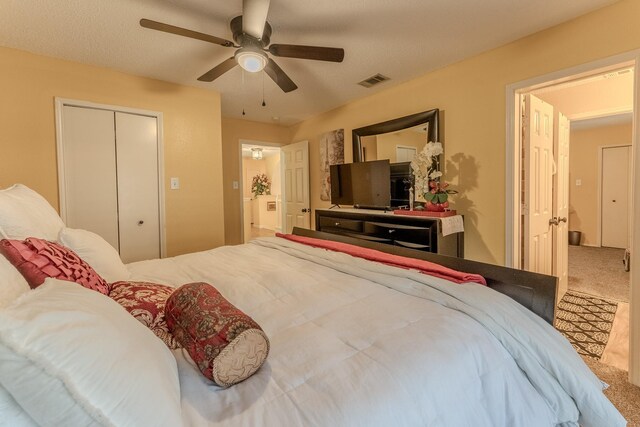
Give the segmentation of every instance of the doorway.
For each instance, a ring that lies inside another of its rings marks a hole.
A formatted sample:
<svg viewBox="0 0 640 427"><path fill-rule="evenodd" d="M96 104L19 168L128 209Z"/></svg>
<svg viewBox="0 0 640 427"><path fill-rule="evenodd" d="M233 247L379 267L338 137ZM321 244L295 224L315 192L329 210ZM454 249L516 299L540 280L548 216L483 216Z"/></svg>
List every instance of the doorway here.
<svg viewBox="0 0 640 427"><path fill-rule="evenodd" d="M243 202L242 206L243 218L243 241L246 243L255 238L274 236L276 232L282 232L282 191L281 168L281 148L261 142L241 141L242 158L242 186Z"/></svg>
<svg viewBox="0 0 640 427"><path fill-rule="evenodd" d="M571 297L575 287L576 271L585 272L585 268L576 267L576 251L595 251L585 264L601 271L611 268L624 272L623 255L617 259L597 252L603 250L599 226L601 216L598 159L603 146L630 144L634 141L633 125L634 121L633 105L637 90L634 86L635 61L618 61L608 60L549 75L512 85L507 90L511 126L508 135L508 142L515 143L509 150L508 171L507 214L507 264L519 268L536 267L529 257L531 245L527 241L527 216L534 198L543 195L539 188L529 188L528 159L533 158L526 140L528 129L519 125L521 116L527 118L528 96L540 98L541 102L552 109L553 120L561 122L562 112L568 117L570 132L569 164L565 166L556 146L545 173L553 177L546 182L552 182L552 208L549 213L544 229L555 233L559 224L568 223L569 230L583 233L579 245L563 248L552 238L546 239L551 242L552 262L562 259L562 252L566 250L569 278L567 285L559 290L558 301L568 289L567 297ZM629 316L623 313L615 319L624 327L622 333L613 325L610 336L616 335L615 345L629 348ZM568 216L560 214L556 197L565 185L568 189L569 201ZM621 202L622 221L630 224L629 232L623 233L627 241L633 227L631 203L625 207ZM633 360L628 351L617 352L623 362L621 368L630 370L630 378L634 379ZM617 138L603 136L616 126L626 131L626 139L622 142ZM614 191L626 191L629 195L634 189L627 182L613 185ZM621 301L629 311L630 293L630 278L627 272L625 301ZM634 171L628 167L633 152L638 149L634 146L627 154L623 163L631 177ZM605 88L624 81L628 85L618 84L625 96L616 98L616 92ZM589 133L600 135L591 146L580 140ZM590 293L587 298L607 296L608 289L601 287L598 294ZM541 127L548 129L554 126L541 121ZM579 162L586 152L590 160L586 162ZM556 277L561 269L554 266L552 270ZM574 166L575 162L582 163L582 170ZM609 197L619 203L620 196ZM588 209L582 209L579 204L588 205ZM534 106L530 111L543 110ZM595 347L591 342L584 347ZM534 127L535 122L525 122ZM566 237L559 240L566 244ZM560 179L564 172L567 178ZM536 245L541 240L536 237Z"/></svg>

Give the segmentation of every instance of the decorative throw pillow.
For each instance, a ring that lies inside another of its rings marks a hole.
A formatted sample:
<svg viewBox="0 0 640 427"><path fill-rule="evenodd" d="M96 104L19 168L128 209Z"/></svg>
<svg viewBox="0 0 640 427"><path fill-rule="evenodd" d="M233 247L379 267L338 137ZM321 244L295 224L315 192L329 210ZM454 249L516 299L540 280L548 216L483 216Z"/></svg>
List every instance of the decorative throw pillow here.
<svg viewBox="0 0 640 427"><path fill-rule="evenodd" d="M109 284L73 251L56 243L36 238L28 238L24 241L4 239L0 241L0 251L23 275L32 289L38 288L47 278L53 278L75 282L89 289L95 290L108 296L109 290Z"/></svg>
<svg viewBox="0 0 640 427"><path fill-rule="evenodd" d="M175 349L180 348L180 345L169 331L165 318L165 306L167 299L175 289L169 286L145 282L138 282L120 281L111 284L110 297L126 309L130 314L147 327L171 349Z"/></svg>
<svg viewBox="0 0 640 427"><path fill-rule="evenodd" d="M255 373L265 361L269 351L269 340L256 322L230 303L213 287L206 283L192 283L181 286L168 298L165 309L167 323L176 340L186 349L204 376L223 387L227 387L242 381Z"/></svg>

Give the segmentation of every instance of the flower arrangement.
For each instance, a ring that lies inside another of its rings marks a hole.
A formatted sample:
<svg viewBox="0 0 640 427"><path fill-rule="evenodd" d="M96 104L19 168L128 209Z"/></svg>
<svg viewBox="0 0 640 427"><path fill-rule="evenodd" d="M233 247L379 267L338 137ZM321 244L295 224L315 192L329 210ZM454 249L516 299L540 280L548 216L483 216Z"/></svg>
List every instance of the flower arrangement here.
<svg viewBox="0 0 640 427"><path fill-rule="evenodd" d="M427 210L438 211L443 211L449 206L448 199L449 194L456 194L458 191L448 189L449 184L443 181L441 182L442 173L439 166L439 157L443 152L443 148L441 142L428 142L420 153L414 159L411 163L411 167L415 177L415 194L423 197L426 202L426 206Z"/></svg>
<svg viewBox="0 0 640 427"><path fill-rule="evenodd" d="M255 197L266 194L269 195L270 193L271 182L265 174L259 174L254 176L252 180L251 192L253 193Z"/></svg>

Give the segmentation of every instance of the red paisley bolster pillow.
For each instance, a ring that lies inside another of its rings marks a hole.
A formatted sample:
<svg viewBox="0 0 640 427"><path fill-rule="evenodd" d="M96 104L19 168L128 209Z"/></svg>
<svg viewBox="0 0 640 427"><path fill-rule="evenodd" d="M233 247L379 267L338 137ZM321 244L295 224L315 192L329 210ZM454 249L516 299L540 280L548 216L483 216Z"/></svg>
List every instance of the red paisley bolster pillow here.
<svg viewBox="0 0 640 427"><path fill-rule="evenodd" d="M169 331L168 326L165 320L165 306L167 299L175 289L169 286L145 282L138 282L120 281L111 284L111 288L109 296L127 310L130 314L147 327L171 349L175 349L180 348L180 345Z"/></svg>
<svg viewBox="0 0 640 427"><path fill-rule="evenodd" d="M41 239L31 237L23 241L4 239L0 241L0 251L22 274L32 289L38 287L48 278L54 278L67 281L75 282L85 287L99 292L106 295L109 293L109 284L72 250L56 243Z"/></svg>
<svg viewBox="0 0 640 427"><path fill-rule="evenodd" d="M204 283L192 283L181 286L168 298L165 308L165 315L169 330L190 355L204 376L223 387L227 387L242 381L255 373L265 361L269 351L269 341L259 325L252 319L230 303L211 285Z"/></svg>

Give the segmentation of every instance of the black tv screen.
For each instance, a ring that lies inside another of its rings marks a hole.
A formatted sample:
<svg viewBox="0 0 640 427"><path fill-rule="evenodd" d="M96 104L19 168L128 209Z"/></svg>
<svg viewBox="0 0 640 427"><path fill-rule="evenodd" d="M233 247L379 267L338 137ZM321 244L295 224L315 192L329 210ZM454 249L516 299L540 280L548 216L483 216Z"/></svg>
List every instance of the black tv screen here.
<svg viewBox="0 0 640 427"><path fill-rule="evenodd" d="M376 160L378 161L361 162L353 163L351 172L353 188L353 206L359 208L383 209L390 207L390 165L389 160Z"/></svg>
<svg viewBox="0 0 640 427"><path fill-rule="evenodd" d="M330 176L331 198L331 203L335 205L353 205L353 192L351 174L351 164L342 164L338 165L330 165Z"/></svg>
<svg viewBox="0 0 640 427"><path fill-rule="evenodd" d="M391 202L391 207L410 206L410 189L414 183L414 178L410 164L410 162L402 162L400 163L394 163L390 165L390 180Z"/></svg>
<svg viewBox="0 0 640 427"><path fill-rule="evenodd" d="M390 172L390 165L389 160L380 160L376 161L362 162L330 166L331 196L331 203L337 205L352 205L357 208L384 209L390 207L391 203Z"/></svg>

